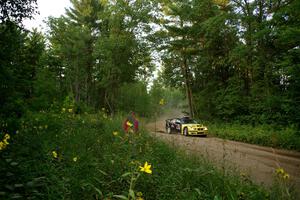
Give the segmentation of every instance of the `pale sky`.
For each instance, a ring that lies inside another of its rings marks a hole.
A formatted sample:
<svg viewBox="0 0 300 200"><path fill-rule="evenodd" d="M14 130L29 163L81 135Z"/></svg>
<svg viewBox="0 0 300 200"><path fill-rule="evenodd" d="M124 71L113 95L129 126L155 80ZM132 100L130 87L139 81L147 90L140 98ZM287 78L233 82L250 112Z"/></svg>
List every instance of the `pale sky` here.
<svg viewBox="0 0 300 200"><path fill-rule="evenodd" d="M49 16L58 17L63 14L65 13L65 8L67 8L71 6L70 0L37 0L38 10L40 14L34 16L34 19L30 20L24 20L24 24L26 28L30 30L33 28L37 28L42 31L46 27L44 23L43 24L43 20L47 19Z"/></svg>

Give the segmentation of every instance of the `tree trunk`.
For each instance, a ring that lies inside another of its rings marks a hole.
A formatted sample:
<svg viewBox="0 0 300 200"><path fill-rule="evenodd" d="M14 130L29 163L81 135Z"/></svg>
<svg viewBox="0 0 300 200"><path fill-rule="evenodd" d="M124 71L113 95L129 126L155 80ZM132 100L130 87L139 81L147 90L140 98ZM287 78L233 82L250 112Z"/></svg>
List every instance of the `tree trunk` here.
<svg viewBox="0 0 300 200"><path fill-rule="evenodd" d="M194 114L192 102L192 93L190 85L188 69L187 63L187 59L184 55L183 62L183 68L185 80L186 93L189 107L190 115L190 117L194 118Z"/></svg>
<svg viewBox="0 0 300 200"><path fill-rule="evenodd" d="M86 64L86 71L87 75L86 86L86 101L87 105L91 106L92 85L92 75L93 63L92 59L93 49L93 44L94 42L92 36L91 36L90 40L87 43L87 58L89 58ZM91 32L90 35L92 35L93 34Z"/></svg>

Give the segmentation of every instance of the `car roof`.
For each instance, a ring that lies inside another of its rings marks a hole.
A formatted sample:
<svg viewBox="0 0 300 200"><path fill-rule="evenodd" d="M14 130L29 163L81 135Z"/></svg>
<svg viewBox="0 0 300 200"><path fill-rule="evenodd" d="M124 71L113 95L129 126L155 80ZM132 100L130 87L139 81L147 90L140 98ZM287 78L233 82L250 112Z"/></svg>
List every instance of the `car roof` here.
<svg viewBox="0 0 300 200"><path fill-rule="evenodd" d="M175 119L180 120L187 119L191 119L191 120L193 119L187 116L185 116L183 117L171 118L168 120L174 120Z"/></svg>

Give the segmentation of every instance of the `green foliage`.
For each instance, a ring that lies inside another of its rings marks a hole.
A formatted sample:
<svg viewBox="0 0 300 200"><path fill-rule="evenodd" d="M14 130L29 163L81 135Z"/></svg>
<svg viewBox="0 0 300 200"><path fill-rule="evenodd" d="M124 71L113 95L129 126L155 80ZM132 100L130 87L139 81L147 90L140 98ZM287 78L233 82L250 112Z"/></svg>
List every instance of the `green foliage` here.
<svg viewBox="0 0 300 200"><path fill-rule="evenodd" d="M115 102L117 110L121 112L128 112L132 111L136 112L139 116L150 118L154 115L161 114L165 111L169 109L179 108L183 101L183 96L181 91L175 89L167 88L163 88L162 85L155 82L152 86L149 92L148 92L145 84L140 82L138 83L123 84L117 92L118 97ZM161 100L163 100L163 105L160 104Z"/></svg>
<svg viewBox="0 0 300 200"><path fill-rule="evenodd" d="M300 137L299 132L296 127L286 127L271 125L257 125L254 127L250 125L242 125L237 123L235 124L229 124L218 122L209 124L209 129L211 134L221 138L239 141L266 146L281 148L286 149L291 149L299 151L300 149Z"/></svg>
<svg viewBox="0 0 300 200"><path fill-rule="evenodd" d="M36 78L36 74L41 65L41 58L44 52L44 41L42 36L38 32L28 33L24 32L22 29L12 22L8 22L0 24L0 42L2 50L0 54L0 69L1 73L0 77L1 81L0 94L1 92L0 103L1 103L0 110L0 118L10 121L15 122L22 116L30 104L31 103L34 91L34 83ZM9 127L16 127L16 122L15 125Z"/></svg>
<svg viewBox="0 0 300 200"><path fill-rule="evenodd" d="M33 11L33 5L30 4L26 6L23 2L5 1L1 1L0 30L0 45L1 49L0 56L0 91L1 95L0 100L0 119L4 119L9 125L9 127L17 128L16 118L19 118L25 111L27 107L26 102L30 96L31 91L32 93L33 69L35 66L30 61L28 55L34 45L31 45L33 40L14 22L10 21L10 17L17 22L21 22L22 18L30 16ZM36 1L27 1L31 3Z"/></svg>
<svg viewBox="0 0 300 200"><path fill-rule="evenodd" d="M182 88L190 81L194 101L193 105L198 116L204 119L221 119L227 121L239 121L250 124L261 124L268 123L284 125L299 124L299 117L296 113L299 109L299 83L298 79L299 75L299 12L294 11L299 7L299 1L284 3L277 1L270 3L258 1L238 1L222 5L216 1L183 1L177 2L161 1L161 11L164 15L157 22L164 25L164 29L157 31L159 49L168 49L163 54L162 58L164 69L162 76L166 85L171 87ZM183 59L187 59L188 77L184 77Z"/></svg>
<svg viewBox="0 0 300 200"><path fill-rule="evenodd" d="M43 70L38 72L34 86L35 96L31 101L32 106L34 110L44 110L49 108L53 101L56 97L57 93L57 90L54 75L46 69Z"/></svg>
<svg viewBox="0 0 300 200"><path fill-rule="evenodd" d="M150 99L150 103L151 107L152 115L155 114L155 116L161 114L165 111L169 109L179 109L181 105L182 107L184 97L183 96L181 91L177 89L171 88L164 88L163 85L156 80L153 84L150 91L149 90Z"/></svg>
<svg viewBox="0 0 300 200"><path fill-rule="evenodd" d="M277 198L284 199L292 199L297 196L296 191L292 189L293 187L289 182L289 178L290 178L289 174L286 173L283 168L278 168L276 169L276 173L274 176L274 182L272 186L272 192L270 196L271 199Z"/></svg>
<svg viewBox="0 0 300 200"><path fill-rule="evenodd" d="M187 159L185 155L148 136L143 129L137 135L129 135L122 132L122 117L116 117L112 120L103 117L102 113L94 115L76 115L68 112L59 114L39 113L31 113L23 119L22 127L17 134L11 134L11 143L5 151L0 152L0 158L5 162L0 162L0 172L1 198L7 199L17 196L21 198L56 199L101 199L119 197L133 199L140 191L144 199L195 199L232 198L236 199L242 193L249 199L263 199L268 193L262 189L233 175L224 175L205 161L199 161L199 158ZM139 166L143 166L146 161L151 165L152 174L141 173ZM140 174L133 187L130 177L134 171Z"/></svg>
<svg viewBox="0 0 300 200"><path fill-rule="evenodd" d="M223 120L228 121L232 120L233 119L237 116L246 112L242 109L244 108L244 104L243 99L241 99L239 91L240 91L237 85L235 80L231 80L229 84L231 85L227 86L224 90L217 90L214 102L215 105L216 115L220 116Z"/></svg>
<svg viewBox="0 0 300 200"><path fill-rule="evenodd" d="M2 51L0 53L0 67L1 73L0 72L1 89L1 95L0 99L1 103L1 112L2 117L14 116L15 118L20 112L21 114L23 109L22 102L22 96L21 92L17 86L17 76L20 76L20 72L16 70L21 64L18 58L18 55L22 53L22 48L25 48L21 41L24 41L24 34L22 34L20 29L16 25L12 23L5 24L0 24L0 35L1 47Z"/></svg>
<svg viewBox="0 0 300 200"><path fill-rule="evenodd" d="M133 83L129 84L125 84L121 86L118 92L118 96L116 104L118 109L119 110L128 113L131 111L133 111L137 113L141 116L145 117L146 115L148 118L151 113L150 97L147 93L146 85L145 85L141 83Z"/></svg>
<svg viewBox="0 0 300 200"><path fill-rule="evenodd" d="M0 3L0 23L11 21L18 23L23 22L21 21L26 18L30 18L37 12L35 11L37 7L36 5L38 0L24 0L20 1L10 0L2 0Z"/></svg>
<svg viewBox="0 0 300 200"><path fill-rule="evenodd" d="M149 13L151 10L151 4L140 1L135 1L129 4L122 1L118 1L114 3L107 1L98 1L96 0L88 1L72 0L73 8L67 9L66 16L58 18L49 18L48 24L50 28L49 35L49 39L51 43L51 58L60 58L59 63L53 63L52 66L55 70L59 78L61 89L68 93L73 93L77 104L85 104L96 108L107 107L112 113L116 111L116 106L114 103L118 97L117 92L123 84L131 83L139 81L145 81L149 79L153 67L150 56L150 47L136 30L142 33L148 31L146 22L149 21Z"/></svg>

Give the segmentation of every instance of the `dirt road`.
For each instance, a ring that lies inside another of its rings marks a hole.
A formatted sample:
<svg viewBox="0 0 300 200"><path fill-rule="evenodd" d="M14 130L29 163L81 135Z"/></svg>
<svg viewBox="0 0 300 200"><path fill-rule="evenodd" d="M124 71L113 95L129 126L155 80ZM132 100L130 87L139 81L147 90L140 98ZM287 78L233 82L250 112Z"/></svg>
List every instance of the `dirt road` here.
<svg viewBox="0 0 300 200"><path fill-rule="evenodd" d="M271 185L273 180L275 170L280 167L284 169L290 176L290 181L295 184L296 190L300 191L300 153L291 151L281 150L238 142L220 139L213 137L187 137L177 134L169 134L165 133L165 119L173 117L174 113L170 115L162 117L156 120L157 121L146 125L147 129L151 132L151 135L160 139L176 147L180 147L188 153L195 153L204 156L219 167L226 166L226 168L233 168L250 177L251 180L258 184L262 184L267 187Z"/></svg>

